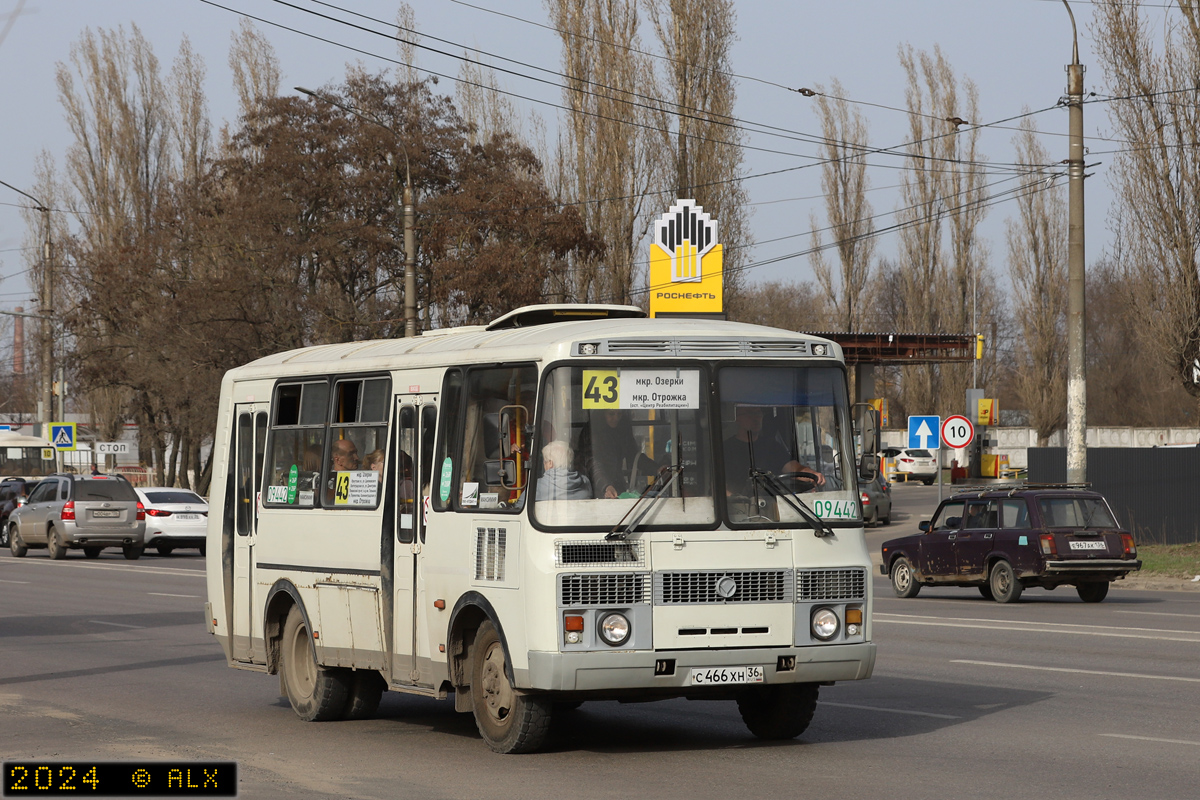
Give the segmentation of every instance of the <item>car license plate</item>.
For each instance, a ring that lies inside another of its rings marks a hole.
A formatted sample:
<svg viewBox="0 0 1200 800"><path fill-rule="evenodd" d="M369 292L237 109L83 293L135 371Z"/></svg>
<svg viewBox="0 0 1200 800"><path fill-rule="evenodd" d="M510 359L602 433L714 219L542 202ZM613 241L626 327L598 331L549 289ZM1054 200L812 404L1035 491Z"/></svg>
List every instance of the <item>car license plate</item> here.
<svg viewBox="0 0 1200 800"><path fill-rule="evenodd" d="M1071 550L1107 550L1107 543L1101 540L1088 540L1080 541L1077 540L1068 542Z"/></svg>
<svg viewBox="0 0 1200 800"><path fill-rule="evenodd" d="M764 670L762 666L754 665L750 666L739 666L712 668L693 668L690 673L690 685L715 685L757 683L764 681Z"/></svg>
<svg viewBox="0 0 1200 800"><path fill-rule="evenodd" d="M196 514L180 513L175 515L177 519L186 520L196 520L200 519L200 515Z"/></svg>
<svg viewBox="0 0 1200 800"><path fill-rule="evenodd" d="M94 510L92 514L93 518L119 518L122 513L118 510Z"/></svg>

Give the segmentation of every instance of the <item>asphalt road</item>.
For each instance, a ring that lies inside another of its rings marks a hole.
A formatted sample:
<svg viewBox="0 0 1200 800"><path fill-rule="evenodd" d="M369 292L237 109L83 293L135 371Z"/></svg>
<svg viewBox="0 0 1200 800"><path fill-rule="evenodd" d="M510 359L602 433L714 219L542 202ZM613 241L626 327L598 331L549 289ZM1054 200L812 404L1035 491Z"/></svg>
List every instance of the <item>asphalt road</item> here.
<svg viewBox="0 0 1200 800"><path fill-rule="evenodd" d="M1073 591L1028 590L1019 604L1002 607L967 589L924 590L915 600L897 600L883 577L876 575L875 637L880 651L873 679L824 688L813 726L793 743L762 743L749 735L730 702L589 703L556 722L556 737L548 751L528 756L495 756L481 743L470 716L454 714L451 704L387 693L376 720L302 724L279 696L277 677L230 670L201 620L204 588L201 558L189 555L125 562L117 552L92 562L73 552L60 563L35 550L23 560L0 553L0 757L7 759L146 759L237 760L243 798L375 798L744 797L1063 798L1180 798L1197 796L1200 751L1200 593L1113 591L1102 605L1081 604ZM937 487L897 486L895 523L869 532L871 544L914 527L936 505Z"/></svg>

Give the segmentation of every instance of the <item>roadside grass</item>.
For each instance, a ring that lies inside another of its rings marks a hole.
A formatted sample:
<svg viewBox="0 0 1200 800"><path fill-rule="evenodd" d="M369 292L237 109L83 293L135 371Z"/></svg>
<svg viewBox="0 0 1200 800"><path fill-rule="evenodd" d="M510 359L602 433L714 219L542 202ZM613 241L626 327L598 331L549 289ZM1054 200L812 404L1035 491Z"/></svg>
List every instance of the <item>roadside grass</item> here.
<svg viewBox="0 0 1200 800"><path fill-rule="evenodd" d="M1138 545L1138 557L1144 562L1140 574L1150 574L1165 577L1189 579L1196 575L1200 575L1200 543L1173 545Z"/></svg>

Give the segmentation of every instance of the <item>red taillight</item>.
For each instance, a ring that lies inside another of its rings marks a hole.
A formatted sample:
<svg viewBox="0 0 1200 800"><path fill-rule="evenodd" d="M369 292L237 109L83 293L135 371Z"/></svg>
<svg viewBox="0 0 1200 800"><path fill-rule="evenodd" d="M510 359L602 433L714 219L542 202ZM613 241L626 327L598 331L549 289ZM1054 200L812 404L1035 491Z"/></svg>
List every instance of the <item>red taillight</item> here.
<svg viewBox="0 0 1200 800"><path fill-rule="evenodd" d="M861 495L861 500L862 504L867 505L871 502L868 495L865 491Z"/></svg>
<svg viewBox="0 0 1200 800"><path fill-rule="evenodd" d="M1123 545L1124 555L1125 558L1135 558L1137 554L1137 549L1132 535L1127 533L1119 534Z"/></svg>
<svg viewBox="0 0 1200 800"><path fill-rule="evenodd" d="M910 458L900 458L899 461L903 463L909 464L914 463L914 459Z"/></svg>
<svg viewBox="0 0 1200 800"><path fill-rule="evenodd" d="M151 508L152 509L147 509L145 513L151 516L156 517L167 517L172 515L171 511L159 509Z"/></svg>
<svg viewBox="0 0 1200 800"><path fill-rule="evenodd" d="M144 505L139 501L137 503L136 518L135 516L136 521L144 521L146 516L146 511Z"/></svg>
<svg viewBox="0 0 1200 800"><path fill-rule="evenodd" d="M1041 534L1039 537L1042 554L1050 556L1057 556L1056 544L1053 534Z"/></svg>
<svg viewBox="0 0 1200 800"><path fill-rule="evenodd" d="M61 520L70 520L72 521L76 519L75 507L74 506L74 501L67 501L62 507L60 515Z"/></svg>

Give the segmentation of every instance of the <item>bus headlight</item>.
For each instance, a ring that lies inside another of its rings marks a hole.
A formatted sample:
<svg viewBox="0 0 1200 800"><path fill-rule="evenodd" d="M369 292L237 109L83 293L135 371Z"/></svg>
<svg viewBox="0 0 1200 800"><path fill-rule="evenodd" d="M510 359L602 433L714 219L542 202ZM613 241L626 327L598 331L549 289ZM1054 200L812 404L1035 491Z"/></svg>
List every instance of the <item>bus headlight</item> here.
<svg viewBox="0 0 1200 800"><path fill-rule="evenodd" d="M838 633L840 622L835 612L828 608L818 608L811 616L811 628L814 636L823 641L827 641L831 639Z"/></svg>
<svg viewBox="0 0 1200 800"><path fill-rule="evenodd" d="M599 624L599 632L605 643L611 646L620 646L629 640L631 631L631 625L627 617L623 614L615 612L603 617Z"/></svg>

